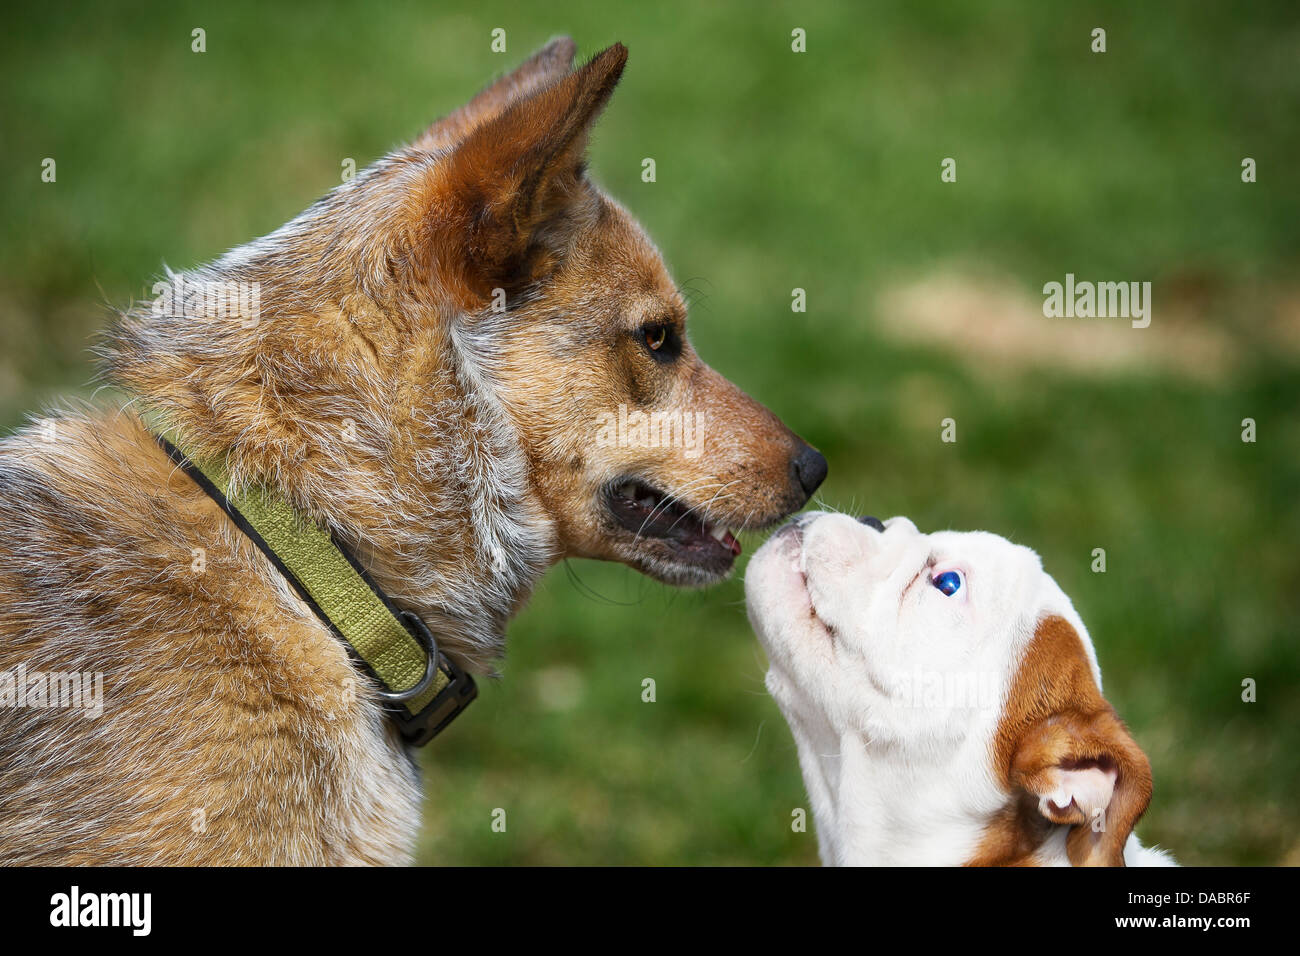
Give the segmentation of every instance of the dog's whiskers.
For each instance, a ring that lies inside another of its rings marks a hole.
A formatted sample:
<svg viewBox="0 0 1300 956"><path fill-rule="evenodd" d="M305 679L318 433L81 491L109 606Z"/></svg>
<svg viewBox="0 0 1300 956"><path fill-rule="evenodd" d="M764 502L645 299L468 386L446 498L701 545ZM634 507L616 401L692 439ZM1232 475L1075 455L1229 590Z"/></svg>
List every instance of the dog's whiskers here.
<svg viewBox="0 0 1300 956"><path fill-rule="evenodd" d="M700 478L688 484L678 492L666 493L663 498L651 511L643 521L634 538L634 542L639 541L645 528L655 517L675 504L682 503L682 495L688 493L698 487L707 485L709 480L705 478ZM676 527L676 521L672 527Z"/></svg>

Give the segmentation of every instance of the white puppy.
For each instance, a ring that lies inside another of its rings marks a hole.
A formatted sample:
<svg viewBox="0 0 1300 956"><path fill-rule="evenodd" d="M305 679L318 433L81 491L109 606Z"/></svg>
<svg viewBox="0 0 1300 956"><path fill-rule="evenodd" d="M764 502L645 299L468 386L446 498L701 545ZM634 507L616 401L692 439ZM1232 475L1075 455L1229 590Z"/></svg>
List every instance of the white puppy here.
<svg viewBox="0 0 1300 956"><path fill-rule="evenodd" d="M813 512L777 532L751 560L745 581L749 616L771 662L766 682L792 729L816 824L822 863L848 865L1170 865L1164 852L1142 847L1132 830L1151 798L1150 764L1102 694L1094 649L1078 614L1033 551L986 532L921 534L907 518L879 520Z"/></svg>

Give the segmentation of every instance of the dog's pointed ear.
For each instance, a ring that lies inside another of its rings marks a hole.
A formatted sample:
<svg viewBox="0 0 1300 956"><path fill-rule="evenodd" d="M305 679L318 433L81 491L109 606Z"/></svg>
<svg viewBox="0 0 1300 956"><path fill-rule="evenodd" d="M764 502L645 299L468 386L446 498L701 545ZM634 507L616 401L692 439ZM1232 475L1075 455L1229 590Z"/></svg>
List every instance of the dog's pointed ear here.
<svg viewBox="0 0 1300 956"><path fill-rule="evenodd" d="M499 114L511 103L570 73L577 46L571 38L562 36L553 39L514 70L498 79L478 93L470 102L432 124L412 145L421 150L434 151L448 148L463 139L473 127Z"/></svg>
<svg viewBox="0 0 1300 956"><path fill-rule="evenodd" d="M628 52L622 44L613 45L576 70L511 103L500 114L474 128L438 167L436 206L429 211L437 218L439 267L457 272L464 286L479 300L491 299L498 288L513 292L535 280L546 269L549 250L536 240L544 228L563 213L583 179L588 130L608 100L623 71Z"/></svg>
<svg viewBox="0 0 1300 956"><path fill-rule="evenodd" d="M1078 632L1061 617L1049 617L1040 623L1010 689L1006 716L998 737L1009 767L1009 786L1036 799L1038 813L1050 823L1069 825L1067 856L1075 866L1124 866L1123 849L1133 829L1148 805L1152 794L1152 777L1149 762L1113 709L1102 696Z"/></svg>

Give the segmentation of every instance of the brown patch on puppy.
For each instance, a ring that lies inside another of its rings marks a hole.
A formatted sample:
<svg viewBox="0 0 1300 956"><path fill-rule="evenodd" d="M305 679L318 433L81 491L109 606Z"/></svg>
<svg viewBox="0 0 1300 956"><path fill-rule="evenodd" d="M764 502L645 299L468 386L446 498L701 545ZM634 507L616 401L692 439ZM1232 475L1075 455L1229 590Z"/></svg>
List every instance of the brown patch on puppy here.
<svg viewBox="0 0 1300 956"><path fill-rule="evenodd" d="M993 744L993 763L1010 795L1007 806L992 820L970 865L1033 865L1035 854L1057 825L1070 825L1066 843L1068 859L1076 866L1124 866L1123 848L1152 795L1150 763L1096 685L1080 636L1066 620L1054 615L1040 622L1016 673ZM1074 795L1063 807L1051 798Z"/></svg>

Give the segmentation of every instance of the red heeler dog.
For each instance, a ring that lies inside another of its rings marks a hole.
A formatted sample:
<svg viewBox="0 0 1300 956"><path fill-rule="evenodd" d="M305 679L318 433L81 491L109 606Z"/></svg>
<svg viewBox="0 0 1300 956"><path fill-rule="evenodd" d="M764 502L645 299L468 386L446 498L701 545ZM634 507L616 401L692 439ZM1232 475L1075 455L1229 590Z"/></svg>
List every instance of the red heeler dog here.
<svg viewBox="0 0 1300 956"><path fill-rule="evenodd" d="M383 654L366 651L350 609L376 609L379 632L403 621L400 635L463 691L501 655L506 624L548 567L567 556L618 560L670 585L703 586L727 576L740 549L732 531L770 526L804 505L826 475L826 459L695 355L685 333L686 308L656 248L629 213L586 177L585 142L622 73L628 51L617 44L573 70L573 42L560 38L404 147L376 162L275 232L155 287L156 299L125 312L100 347L109 381L128 398L44 417L0 443L0 819L0 862L12 864L325 864L409 862L419 823L420 787L406 726L394 719ZM277 506L297 517L276 531Z"/></svg>

